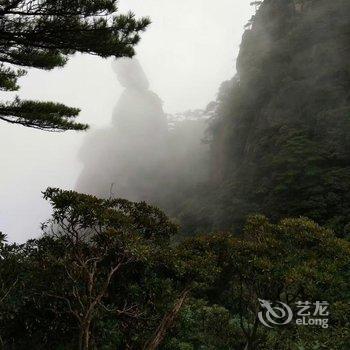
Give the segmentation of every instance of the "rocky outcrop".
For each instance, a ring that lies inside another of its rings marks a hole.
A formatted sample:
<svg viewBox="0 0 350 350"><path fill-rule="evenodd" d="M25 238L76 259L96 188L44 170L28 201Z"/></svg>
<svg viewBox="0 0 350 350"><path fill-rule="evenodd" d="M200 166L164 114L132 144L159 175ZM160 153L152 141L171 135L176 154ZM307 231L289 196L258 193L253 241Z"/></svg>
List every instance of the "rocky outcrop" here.
<svg viewBox="0 0 350 350"><path fill-rule="evenodd" d="M81 149L80 158L84 166L76 187L78 191L92 194L102 197L114 196L127 198L131 200L149 200L154 193L161 162L163 162L166 155L167 121L162 108L162 103L159 97L153 92L149 90L149 84L140 64L136 59L122 59L113 63L113 67L120 83L125 89L118 101L113 113L111 126L105 129L96 131L87 136L84 144Z"/></svg>
<svg viewBox="0 0 350 350"><path fill-rule="evenodd" d="M212 132L212 158L221 162L212 164L215 172L220 175L216 182L215 207L222 219L219 226L238 227L248 213L259 212L276 219L286 216L306 216L332 228L340 235L346 235L349 229L350 215L350 19L350 2L343 0L296 1L292 0L264 0L252 21L251 29L244 34L237 66L237 77L223 87Z"/></svg>

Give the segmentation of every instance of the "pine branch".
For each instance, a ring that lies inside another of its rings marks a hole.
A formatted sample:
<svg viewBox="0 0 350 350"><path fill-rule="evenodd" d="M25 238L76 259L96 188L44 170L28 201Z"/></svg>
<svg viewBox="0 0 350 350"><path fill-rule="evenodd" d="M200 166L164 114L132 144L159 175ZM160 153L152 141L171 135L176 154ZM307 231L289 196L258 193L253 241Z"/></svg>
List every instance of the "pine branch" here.
<svg viewBox="0 0 350 350"><path fill-rule="evenodd" d="M62 104L50 102L22 101L17 97L15 101L9 104L0 104L0 120L2 120L12 124L17 124L28 127L42 130L51 131L81 130L85 130L89 127L85 124L77 123L74 120L81 110L74 108L68 107Z"/></svg>
<svg viewBox="0 0 350 350"><path fill-rule="evenodd" d="M0 4L0 90L9 91L19 90L18 78L25 74L25 70L16 70L10 67L6 67L4 63L22 67L31 67L48 70L66 65L69 56L77 52L85 53L102 57L131 57L135 54L134 47L140 40L139 33L143 32L151 22L148 18L136 19L133 13L122 15L117 13L117 0L3 0ZM78 114L80 110L49 102L21 101L17 99L11 104L0 103L0 119L9 123L49 131L86 130L88 125L77 123L73 120Z"/></svg>

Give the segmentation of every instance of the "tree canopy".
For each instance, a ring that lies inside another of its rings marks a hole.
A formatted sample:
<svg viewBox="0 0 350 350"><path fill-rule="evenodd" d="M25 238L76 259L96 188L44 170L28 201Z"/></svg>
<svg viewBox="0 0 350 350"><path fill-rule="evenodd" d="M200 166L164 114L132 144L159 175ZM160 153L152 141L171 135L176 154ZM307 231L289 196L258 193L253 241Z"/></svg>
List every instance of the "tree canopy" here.
<svg viewBox="0 0 350 350"><path fill-rule="evenodd" d="M105 200L72 191L67 191L51 188L44 192L44 197L51 202L53 209L52 219L42 225L43 235L22 245L7 244L4 235L0 235L0 340L5 349L11 349L13 343L16 349L34 348L39 349L93 349L132 348L152 350L160 346L173 326L190 292L211 280L211 261L208 254L194 259L185 251L171 246L171 239L177 232L177 226L158 209L143 202L136 203L121 199Z"/></svg>
<svg viewBox="0 0 350 350"><path fill-rule="evenodd" d="M317 344L322 344L323 348L338 350L348 348L350 336L348 328L349 304L350 245L346 240L335 237L334 232L306 219L285 219L273 225L265 216L252 216L246 223L243 234L239 236L232 233L219 233L187 239L176 245L170 243L178 228L158 209L143 203L135 203L120 199L104 200L70 191L48 189L44 194L53 206L53 218L43 226L45 233L39 238L20 245L7 243L4 235L0 235L0 343L4 349L84 349L135 349L156 350L203 349L207 350L258 349L268 350L317 349ZM256 317L261 308L259 299L286 302L295 312L297 301L327 301L330 306L328 328L299 326L293 323L274 329L264 327Z"/></svg>

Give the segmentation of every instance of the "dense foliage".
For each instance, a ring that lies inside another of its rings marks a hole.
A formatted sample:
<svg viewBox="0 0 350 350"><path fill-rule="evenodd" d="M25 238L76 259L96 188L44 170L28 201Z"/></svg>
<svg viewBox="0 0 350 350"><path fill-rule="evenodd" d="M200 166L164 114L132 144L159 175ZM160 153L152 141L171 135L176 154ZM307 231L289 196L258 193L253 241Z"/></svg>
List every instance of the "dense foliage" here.
<svg viewBox="0 0 350 350"><path fill-rule="evenodd" d="M144 344L158 344L162 342L167 330L171 326L179 311L172 309L184 302L190 290L196 287L195 283L205 283L210 275L204 255L191 264L187 256L180 261L170 244L170 239L178 230L161 211L144 203L134 203L123 200L101 200L94 197L73 192L49 189L43 194L53 205L53 218L42 227L46 232L42 237L22 245L7 245L1 235L1 263L0 268L1 304L0 333L4 349L83 349L142 348Z"/></svg>
<svg viewBox="0 0 350 350"><path fill-rule="evenodd" d="M347 349L350 344L349 321L349 253L350 246L348 242L335 237L333 232L305 219L285 219L276 224L271 224L264 216L252 216L246 223L242 237L221 233L209 236L204 236L184 242L183 247L197 255L209 251L215 256L213 260L219 271L215 276L215 281L185 308L178 331L170 349L274 349L278 350L311 349ZM283 301L292 307L297 301L327 300L331 306L329 328L298 326L292 323L275 329L270 329L262 325L257 317L260 307L258 299Z"/></svg>
<svg viewBox="0 0 350 350"><path fill-rule="evenodd" d="M116 0L66 0L62 1L48 0L5 0L0 2L0 91L15 91L19 89L17 80L27 72L23 69L17 69L13 67L31 67L48 70L58 67L62 67L67 61L69 55L79 52L97 55L103 57L130 57L134 55L133 46L137 44L140 38L138 34L148 26L149 20L145 18L137 20L132 13L125 15L117 14ZM79 109L52 102L24 101L17 98L12 102L0 102L0 120L33 128L52 131L79 130L85 130L87 125L74 122L75 117L79 114Z"/></svg>
<svg viewBox="0 0 350 350"><path fill-rule="evenodd" d="M273 225L263 216L251 217L245 227L243 237L222 233L185 240L179 245L172 245L170 239L178 229L161 211L144 203L134 203L121 199L104 200L74 192L49 189L43 194L53 204L53 218L42 228L47 231L41 238L29 241L24 245L7 244L2 234L0 248L0 338L3 349L148 349L279 349L316 349L316 344L322 344L321 348L345 350L350 345L349 330L349 292L350 244L344 240L335 237L333 232L305 219L286 219ZM310 328L291 324L281 329L283 334L265 327L256 319L260 308L259 299L284 301L292 306L298 300L326 300L330 305L329 328L316 327Z"/></svg>

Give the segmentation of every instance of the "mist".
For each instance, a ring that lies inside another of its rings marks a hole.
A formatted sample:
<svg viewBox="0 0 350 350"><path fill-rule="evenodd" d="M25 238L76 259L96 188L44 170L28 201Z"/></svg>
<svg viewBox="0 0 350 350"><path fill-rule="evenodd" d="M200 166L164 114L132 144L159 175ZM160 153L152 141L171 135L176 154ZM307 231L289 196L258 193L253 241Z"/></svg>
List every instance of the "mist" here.
<svg viewBox="0 0 350 350"><path fill-rule="evenodd" d="M90 124L90 129L86 132L49 133L1 123L0 134L1 153L0 158L0 230L8 235L10 241L22 242L29 238L40 235L40 223L47 219L50 214L49 205L42 198L41 192L50 186L65 189L75 189L85 166L80 157L81 149L98 130L108 130L112 124L113 111L125 88L119 82L113 69L113 61L79 54L71 58L64 68L51 71L30 70L28 75L20 79L21 88L18 94L22 99L44 100L61 102L69 106L82 108L79 121ZM149 82L149 89L161 99L164 115L179 113L189 110L204 109L209 102L215 99L220 84L235 75L235 64L244 27L254 10L246 0L233 1L223 0L216 4L208 0L182 0L174 2L155 0L120 0L120 12L134 11L137 16L149 16L153 23L142 36L141 42L136 48L137 58ZM2 100L9 100L17 94L1 93Z"/></svg>

